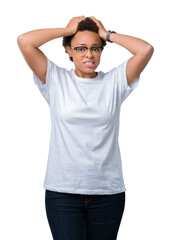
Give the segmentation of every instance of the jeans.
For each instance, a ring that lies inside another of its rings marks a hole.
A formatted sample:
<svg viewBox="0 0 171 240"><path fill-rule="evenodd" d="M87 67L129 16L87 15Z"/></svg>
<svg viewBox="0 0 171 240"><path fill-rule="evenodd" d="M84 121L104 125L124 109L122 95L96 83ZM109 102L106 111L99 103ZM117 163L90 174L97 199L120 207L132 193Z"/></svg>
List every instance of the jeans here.
<svg viewBox="0 0 171 240"><path fill-rule="evenodd" d="M125 205L125 192L109 195L89 195L57 192L46 190L45 193L45 200L46 212L48 221L52 235L54 240L116 240Z"/></svg>

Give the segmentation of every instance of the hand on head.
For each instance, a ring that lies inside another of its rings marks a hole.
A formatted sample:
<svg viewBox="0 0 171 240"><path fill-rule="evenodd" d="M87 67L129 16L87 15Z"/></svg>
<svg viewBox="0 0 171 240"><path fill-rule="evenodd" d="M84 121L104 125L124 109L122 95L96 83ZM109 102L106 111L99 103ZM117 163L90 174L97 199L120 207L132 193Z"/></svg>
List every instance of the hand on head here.
<svg viewBox="0 0 171 240"><path fill-rule="evenodd" d="M83 19L84 21L86 17L84 16L79 16L77 17L73 17L69 22L66 27L66 29L68 29L70 33L70 35L74 35L76 33L78 25ZM101 22L102 21L97 20L94 16L91 16L90 19L91 19L96 23L99 28L99 33L98 31L99 36L105 40L106 40L107 31Z"/></svg>
<svg viewBox="0 0 171 240"><path fill-rule="evenodd" d="M101 22L102 21L97 20L94 16L89 17L95 22L96 22L96 23L99 28L99 32L98 32L100 37L104 39L105 41L106 39L107 31Z"/></svg>
<svg viewBox="0 0 171 240"><path fill-rule="evenodd" d="M75 33L77 30L78 25L81 21L85 19L85 16L80 16L78 17L73 17L69 22L66 27L66 29L68 29L71 34L71 35L75 34Z"/></svg>

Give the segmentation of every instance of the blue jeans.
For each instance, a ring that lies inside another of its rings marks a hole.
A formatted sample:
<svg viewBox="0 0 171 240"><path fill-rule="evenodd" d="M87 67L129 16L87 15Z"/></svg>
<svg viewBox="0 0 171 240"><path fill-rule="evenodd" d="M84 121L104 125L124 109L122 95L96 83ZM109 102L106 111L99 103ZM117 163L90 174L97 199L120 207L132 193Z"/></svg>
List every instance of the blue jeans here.
<svg viewBox="0 0 171 240"><path fill-rule="evenodd" d="M116 240L125 205L125 192L109 195L90 195L76 194L56 192L47 190L45 192L45 200L46 212L48 221L52 235L54 240Z"/></svg>

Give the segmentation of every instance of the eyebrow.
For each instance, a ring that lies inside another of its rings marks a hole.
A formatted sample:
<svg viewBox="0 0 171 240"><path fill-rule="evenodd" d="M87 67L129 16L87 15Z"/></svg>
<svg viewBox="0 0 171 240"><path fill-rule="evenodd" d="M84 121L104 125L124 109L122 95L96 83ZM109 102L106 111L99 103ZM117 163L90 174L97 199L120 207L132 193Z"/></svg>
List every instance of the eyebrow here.
<svg viewBox="0 0 171 240"><path fill-rule="evenodd" d="M100 43L96 44L94 44L91 46L102 45ZM76 44L79 45L87 45L83 43L81 44Z"/></svg>

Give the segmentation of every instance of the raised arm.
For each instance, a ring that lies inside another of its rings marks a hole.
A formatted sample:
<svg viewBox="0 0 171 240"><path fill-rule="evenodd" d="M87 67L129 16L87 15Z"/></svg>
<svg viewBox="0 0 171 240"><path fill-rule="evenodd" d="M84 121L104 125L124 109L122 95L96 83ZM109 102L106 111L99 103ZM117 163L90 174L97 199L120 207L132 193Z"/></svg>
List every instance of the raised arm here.
<svg viewBox="0 0 171 240"><path fill-rule="evenodd" d="M134 37L132 36L115 33L110 34L110 41L111 41L125 48L134 55L134 56L130 58L127 64L126 71L128 85L138 77L145 67L151 58L153 54L154 50L153 46L147 42L139 38ZM99 34L102 38L106 40L107 32L106 30L100 21L98 21L95 17L91 17L97 24L99 27Z"/></svg>
<svg viewBox="0 0 171 240"><path fill-rule="evenodd" d="M128 85L132 82L138 77L145 67L151 58L154 51L154 49L152 45L141 39L131 36L121 34L117 34L113 33L110 37L110 41L114 42L124 47L134 55L134 56L129 59L126 68L126 72Z"/></svg>
<svg viewBox="0 0 171 240"><path fill-rule="evenodd" d="M21 35L17 38L18 45L28 65L37 76L45 83L47 83L46 82L47 60L45 54L38 48L42 45L47 42L56 38L62 37L68 35L69 33L68 29L64 28L50 28L46 29L43 29L33 30L25 33Z"/></svg>
<svg viewBox="0 0 171 240"><path fill-rule="evenodd" d="M78 22L82 21L85 17L83 16L79 16L81 17L76 17L70 20L69 24L64 28L55 28L39 29L30 31L22 34L18 36L17 41L19 47L28 65L37 76L45 83L46 83L47 60L45 54L38 48L42 45L49 41L60 37L69 36L75 33L76 31Z"/></svg>

